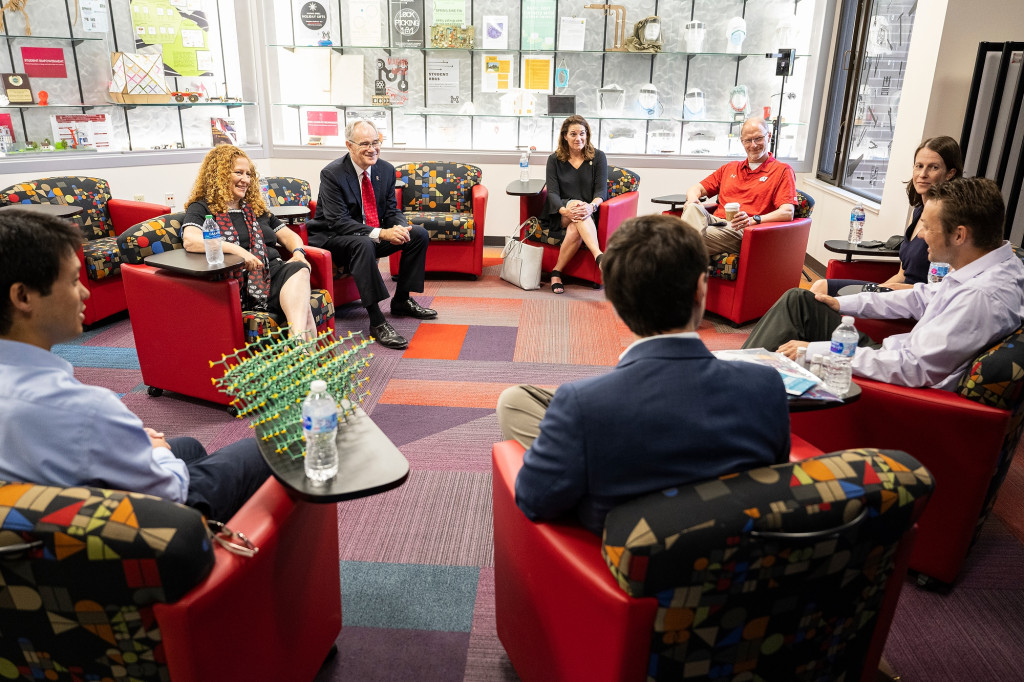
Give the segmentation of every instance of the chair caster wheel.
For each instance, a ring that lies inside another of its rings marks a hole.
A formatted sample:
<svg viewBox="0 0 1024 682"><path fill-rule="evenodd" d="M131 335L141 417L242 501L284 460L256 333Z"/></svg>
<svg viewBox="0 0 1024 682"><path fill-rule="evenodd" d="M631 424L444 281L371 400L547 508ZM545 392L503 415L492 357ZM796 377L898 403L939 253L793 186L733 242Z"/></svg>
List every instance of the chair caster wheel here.
<svg viewBox="0 0 1024 682"><path fill-rule="evenodd" d="M599 283L594 282L592 285L595 290L599 290L600 289L602 285Z"/></svg>
<svg viewBox="0 0 1024 682"><path fill-rule="evenodd" d="M151 386L147 388L148 394L153 397L160 397L163 393L163 389Z"/></svg>
<svg viewBox="0 0 1024 682"><path fill-rule="evenodd" d="M236 407L232 405L226 406L226 410L229 415L233 417L237 417L238 415L238 411Z"/></svg>
<svg viewBox="0 0 1024 682"><path fill-rule="evenodd" d="M392 275L391 278L393 282L397 282L398 280L398 276L396 275Z"/></svg>

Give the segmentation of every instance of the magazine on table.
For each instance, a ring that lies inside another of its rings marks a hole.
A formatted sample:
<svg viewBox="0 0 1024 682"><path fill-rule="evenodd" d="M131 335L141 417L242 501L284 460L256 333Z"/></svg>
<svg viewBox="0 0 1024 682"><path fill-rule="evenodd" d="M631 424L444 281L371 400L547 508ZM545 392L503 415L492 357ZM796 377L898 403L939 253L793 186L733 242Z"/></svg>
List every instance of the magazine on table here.
<svg viewBox="0 0 1024 682"><path fill-rule="evenodd" d="M772 367L779 373L783 380L787 394L808 399L831 401L838 401L842 399L825 387L824 381L792 360L779 353L767 351L764 347L763 348L742 349L713 351L713 355L720 359L730 361L745 361Z"/></svg>

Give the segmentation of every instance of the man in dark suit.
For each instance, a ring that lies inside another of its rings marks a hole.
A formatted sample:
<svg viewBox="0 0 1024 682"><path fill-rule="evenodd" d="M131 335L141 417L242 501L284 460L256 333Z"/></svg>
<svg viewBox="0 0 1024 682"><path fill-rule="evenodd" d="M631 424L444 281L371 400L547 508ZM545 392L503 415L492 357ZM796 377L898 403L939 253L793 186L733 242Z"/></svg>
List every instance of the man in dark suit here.
<svg viewBox="0 0 1024 682"><path fill-rule="evenodd" d="M410 226L397 205L395 190L395 168L380 158L380 136L374 124L367 120L356 120L346 127L347 155L328 164L321 172L316 214L307 224L310 245L329 249L334 261L352 274L370 320L370 331L380 345L395 349L407 348L408 342L384 317L378 303L389 296L376 261L400 249L401 255L396 291L391 303L391 315L428 319L437 318L436 310L421 306L409 296L410 291L423 292L426 251L430 240L426 230L420 226Z"/></svg>
<svg viewBox="0 0 1024 682"><path fill-rule="evenodd" d="M561 385L554 394L537 386L513 386L502 393L497 408L502 433L528 447L516 484L516 503L531 520L552 519L573 511L586 528L600 535L608 510L646 493L733 472L788 461L790 442L787 400L782 380L774 369L750 363L717 360L695 333L703 317L707 287L708 254L701 235L674 216L648 215L626 220L610 239L602 263L606 295L621 319L640 338L626 349L613 372Z"/></svg>

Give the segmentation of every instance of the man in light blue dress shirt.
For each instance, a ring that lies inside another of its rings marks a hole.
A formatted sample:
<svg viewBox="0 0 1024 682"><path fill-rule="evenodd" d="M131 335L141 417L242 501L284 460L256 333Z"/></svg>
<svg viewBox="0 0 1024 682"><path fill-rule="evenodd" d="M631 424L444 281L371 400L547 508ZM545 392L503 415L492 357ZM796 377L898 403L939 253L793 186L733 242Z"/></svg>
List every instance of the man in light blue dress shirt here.
<svg viewBox="0 0 1024 682"><path fill-rule="evenodd" d="M254 439L241 440L208 456L200 443L192 438L164 439L164 435L146 427L109 389L79 383L70 364L50 351L52 346L81 335L87 289L80 283L77 251L83 238L75 227L64 221L25 211L0 212L0 479L60 486L89 485L150 494L195 507L211 518L227 521L270 474Z"/></svg>
<svg viewBox="0 0 1024 682"><path fill-rule="evenodd" d="M863 335L851 365L855 375L898 385L954 390L968 365L980 352L1018 328L1024 318L1024 266L1003 237L1005 210L999 186L986 178L967 178L934 185L928 190L920 222L930 261L950 263L951 270L940 283L916 283L913 288L890 292L857 294L835 298L798 289L790 290L762 317L743 347L763 347L795 358L797 347L808 347L807 355L828 353L830 336L844 315L881 319L914 319L918 322L909 333L890 336L879 345Z"/></svg>

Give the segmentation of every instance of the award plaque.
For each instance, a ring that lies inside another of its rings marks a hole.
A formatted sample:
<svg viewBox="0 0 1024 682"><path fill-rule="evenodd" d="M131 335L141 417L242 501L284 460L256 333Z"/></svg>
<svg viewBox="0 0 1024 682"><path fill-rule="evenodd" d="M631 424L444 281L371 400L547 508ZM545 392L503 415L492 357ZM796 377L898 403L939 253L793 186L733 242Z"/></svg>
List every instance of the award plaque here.
<svg viewBox="0 0 1024 682"><path fill-rule="evenodd" d="M32 92L30 86L30 78L25 74L8 73L0 75L0 82L2 82L3 89L8 99L10 104L30 104L34 103Z"/></svg>

